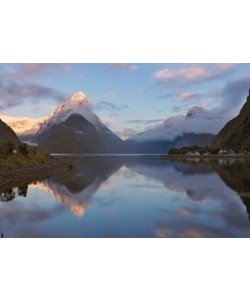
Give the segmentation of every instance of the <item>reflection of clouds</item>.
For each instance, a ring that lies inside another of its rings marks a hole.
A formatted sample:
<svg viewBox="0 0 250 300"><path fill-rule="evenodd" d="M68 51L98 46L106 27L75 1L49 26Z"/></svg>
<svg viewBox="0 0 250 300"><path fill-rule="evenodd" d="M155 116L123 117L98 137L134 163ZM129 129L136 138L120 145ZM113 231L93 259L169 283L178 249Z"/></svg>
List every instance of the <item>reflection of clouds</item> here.
<svg viewBox="0 0 250 300"><path fill-rule="evenodd" d="M161 213L165 216L161 219L156 220L156 226L155 235L159 237L189 237L246 236L250 235L250 229L246 209L236 192L229 188L211 166L206 171L201 168L201 164L197 167L190 164L171 164L162 162L158 163L154 163L134 164L130 166L133 170L163 184L172 194L166 202L166 207L161 209ZM194 201L190 202L185 201L187 198Z"/></svg>
<svg viewBox="0 0 250 300"><path fill-rule="evenodd" d="M143 188L158 189L164 189L164 187L160 184L147 183L144 183L140 184L131 184L127 185L128 187L137 189L138 188Z"/></svg>
<svg viewBox="0 0 250 300"><path fill-rule="evenodd" d="M160 228L162 229L157 229L155 232L155 236L160 238L164 238L171 237L171 230L170 230L167 228Z"/></svg>
<svg viewBox="0 0 250 300"><path fill-rule="evenodd" d="M190 228L192 229L189 229L183 232L183 234L179 237L183 237L186 238L184 237L190 238L188 237L199 238L204 237L203 234L203 233L198 230L194 229Z"/></svg>
<svg viewBox="0 0 250 300"><path fill-rule="evenodd" d="M61 214L63 210L63 206L47 207L43 207L38 204L33 205L21 203L19 199L8 203L9 204L3 203L0 204L0 231L4 233L5 237L10 237L14 236L23 237L39 237L48 236L51 234L48 232L44 232L37 227L37 224L50 220Z"/></svg>
<svg viewBox="0 0 250 300"><path fill-rule="evenodd" d="M163 228L161 229L157 229L155 232L155 236L161 238L177 237L188 238L200 238L205 237L203 233L200 231L196 229L191 228L183 231L178 236L174 235L177 233L171 231L171 230L167 228Z"/></svg>
<svg viewBox="0 0 250 300"><path fill-rule="evenodd" d="M211 164L176 163L164 160L150 159L131 159L127 161L120 159L119 163L113 158L104 163L102 160L84 160L84 164L78 164L72 172L58 174L45 181L30 185L27 198L18 197L9 203L0 203L0 230L7 236L75 236L152 237L250 237L250 226L246 209L237 193L228 187L217 173ZM85 213L85 217L77 219L73 216L82 217ZM241 171L241 177L244 182L244 176ZM247 192L247 183L243 190ZM226 166L220 166L225 171Z"/></svg>
<svg viewBox="0 0 250 300"><path fill-rule="evenodd" d="M180 210L180 214L187 217L192 216L194 213L195 212L190 209L186 207L181 207Z"/></svg>

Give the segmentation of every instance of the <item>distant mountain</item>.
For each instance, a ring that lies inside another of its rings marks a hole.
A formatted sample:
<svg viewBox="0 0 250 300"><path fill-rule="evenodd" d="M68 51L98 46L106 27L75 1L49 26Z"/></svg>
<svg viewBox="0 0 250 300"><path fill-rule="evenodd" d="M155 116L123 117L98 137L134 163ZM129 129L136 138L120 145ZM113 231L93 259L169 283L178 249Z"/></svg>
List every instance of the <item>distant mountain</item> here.
<svg viewBox="0 0 250 300"><path fill-rule="evenodd" d="M186 116L180 115L166 119L163 124L155 127L154 128L131 137L126 141L129 147L131 152L163 153L167 152L171 147L177 148L185 146L197 145L198 146L205 146L210 144L214 137L219 131L225 123L225 120L219 114L210 112L202 107L194 106L187 112Z"/></svg>
<svg viewBox="0 0 250 300"><path fill-rule="evenodd" d="M16 144L20 143L19 142L18 138L13 130L5 123L0 119L0 142L3 141L8 141L12 142Z"/></svg>
<svg viewBox="0 0 250 300"><path fill-rule="evenodd" d="M211 147L218 147L222 148L231 149L235 151L241 151L245 150L250 151L250 89L249 94L246 102L243 106L238 116L233 119L226 124L212 142Z"/></svg>
<svg viewBox="0 0 250 300"><path fill-rule="evenodd" d="M33 140L33 142L37 143L40 148L51 152L64 153L74 152L81 153L119 153L123 151L125 143L116 135L102 123L98 116L93 113L90 102L82 92L76 92L73 96L68 99L62 104L58 106L54 113L43 122Z"/></svg>
<svg viewBox="0 0 250 300"><path fill-rule="evenodd" d="M34 137L37 133L40 128L41 124L43 124L48 117L48 116L38 119L27 117L14 117L1 115L0 117L6 124L12 128L18 137L20 141L24 142L28 142L28 143L32 141Z"/></svg>

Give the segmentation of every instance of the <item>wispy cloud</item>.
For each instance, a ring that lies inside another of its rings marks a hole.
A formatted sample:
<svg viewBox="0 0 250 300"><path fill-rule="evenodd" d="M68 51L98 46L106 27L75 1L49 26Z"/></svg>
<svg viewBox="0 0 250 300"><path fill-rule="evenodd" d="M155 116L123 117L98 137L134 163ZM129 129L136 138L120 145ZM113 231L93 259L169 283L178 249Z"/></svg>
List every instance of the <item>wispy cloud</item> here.
<svg viewBox="0 0 250 300"><path fill-rule="evenodd" d="M129 108L129 106L125 104L123 105L118 105L112 102L108 101L100 101L94 106L95 110L109 110L118 112Z"/></svg>
<svg viewBox="0 0 250 300"><path fill-rule="evenodd" d="M230 81L220 90L218 90L213 92L214 96L221 99L220 109L223 111L235 111L236 109L237 113L239 109L246 100L250 86L250 76L247 76L239 78Z"/></svg>
<svg viewBox="0 0 250 300"><path fill-rule="evenodd" d="M24 83L20 83L13 81L6 83L0 82L0 102L3 108L16 106L22 103L23 101L28 100L36 101L45 98L50 98L60 100L64 98L63 94L50 87L45 86L36 84L33 84L28 82Z"/></svg>
<svg viewBox="0 0 250 300"><path fill-rule="evenodd" d="M178 70L174 71L171 71L168 69L167 68L156 71L153 75L155 78L160 79L180 78L185 78L189 80L191 80L203 77L204 75L205 77L206 72L205 68L204 68L200 66L189 66L191 67L182 68Z"/></svg>
<svg viewBox="0 0 250 300"><path fill-rule="evenodd" d="M135 71L139 69L139 66L127 63L118 63L114 64L109 64L107 70L112 73L112 72L119 71L127 71L131 72Z"/></svg>
<svg viewBox="0 0 250 300"><path fill-rule="evenodd" d="M116 134L121 137L121 138L125 140L126 139L129 137L134 135L138 133L139 131L135 129L129 128L122 128L118 130L113 131L116 133L114 134Z"/></svg>
<svg viewBox="0 0 250 300"><path fill-rule="evenodd" d="M110 127L114 127L116 124L116 120L108 118L103 118L105 117L101 118L101 120L106 126Z"/></svg>
<svg viewBox="0 0 250 300"><path fill-rule="evenodd" d="M180 94L180 99L184 101L192 100L196 100L200 98L201 96L201 94L193 92L184 92Z"/></svg>
<svg viewBox="0 0 250 300"><path fill-rule="evenodd" d="M181 67L174 70L170 70L169 68L160 69L153 74L153 78L157 79L160 84L176 86L183 86L188 85L194 83L198 83L206 82L219 79L224 78L232 74L238 66L238 64L195 64L185 67Z"/></svg>
<svg viewBox="0 0 250 300"><path fill-rule="evenodd" d="M14 79L18 78L22 79L24 78L31 77L31 76L43 73L46 71L52 72L50 71L55 68L61 67L67 70L67 64L44 63L43 63L27 63L23 64L20 64L16 66L5 69L2 73L3 77L7 79Z"/></svg>
<svg viewBox="0 0 250 300"><path fill-rule="evenodd" d="M112 98L116 96L117 92L117 90L113 90L111 91L106 93L104 96L108 98Z"/></svg>
<svg viewBox="0 0 250 300"><path fill-rule="evenodd" d="M134 124L144 124L148 125L151 124L160 123L164 121L166 119L159 118L161 119L146 119L148 120L138 119L128 120L127 123Z"/></svg>

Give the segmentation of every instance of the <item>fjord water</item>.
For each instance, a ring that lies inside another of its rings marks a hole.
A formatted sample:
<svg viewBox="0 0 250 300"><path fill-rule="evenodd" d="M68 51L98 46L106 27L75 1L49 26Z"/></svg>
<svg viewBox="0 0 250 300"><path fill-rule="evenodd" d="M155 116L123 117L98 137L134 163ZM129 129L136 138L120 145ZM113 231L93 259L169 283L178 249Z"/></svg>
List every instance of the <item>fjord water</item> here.
<svg viewBox="0 0 250 300"><path fill-rule="evenodd" d="M102 156L97 157L85 156L76 157L72 156L64 159L73 166L72 170L63 172L43 181L30 184L27 190L21 191L14 188L14 194L9 198L2 194L2 200L0 204L0 232L6 237L250 237L250 223L249 219L250 207L250 162L246 160L225 159L201 161L197 159L192 159L188 161L172 161L155 156L108 157Z"/></svg>

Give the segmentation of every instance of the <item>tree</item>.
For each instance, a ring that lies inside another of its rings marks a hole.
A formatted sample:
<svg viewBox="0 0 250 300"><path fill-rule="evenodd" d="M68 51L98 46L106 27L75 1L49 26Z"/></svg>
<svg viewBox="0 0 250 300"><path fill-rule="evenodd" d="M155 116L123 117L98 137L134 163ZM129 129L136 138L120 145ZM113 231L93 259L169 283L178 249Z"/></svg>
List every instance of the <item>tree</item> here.
<svg viewBox="0 0 250 300"><path fill-rule="evenodd" d="M29 155L28 154L27 144L25 143L23 144L22 144L18 146L18 151L21 155L25 156Z"/></svg>

